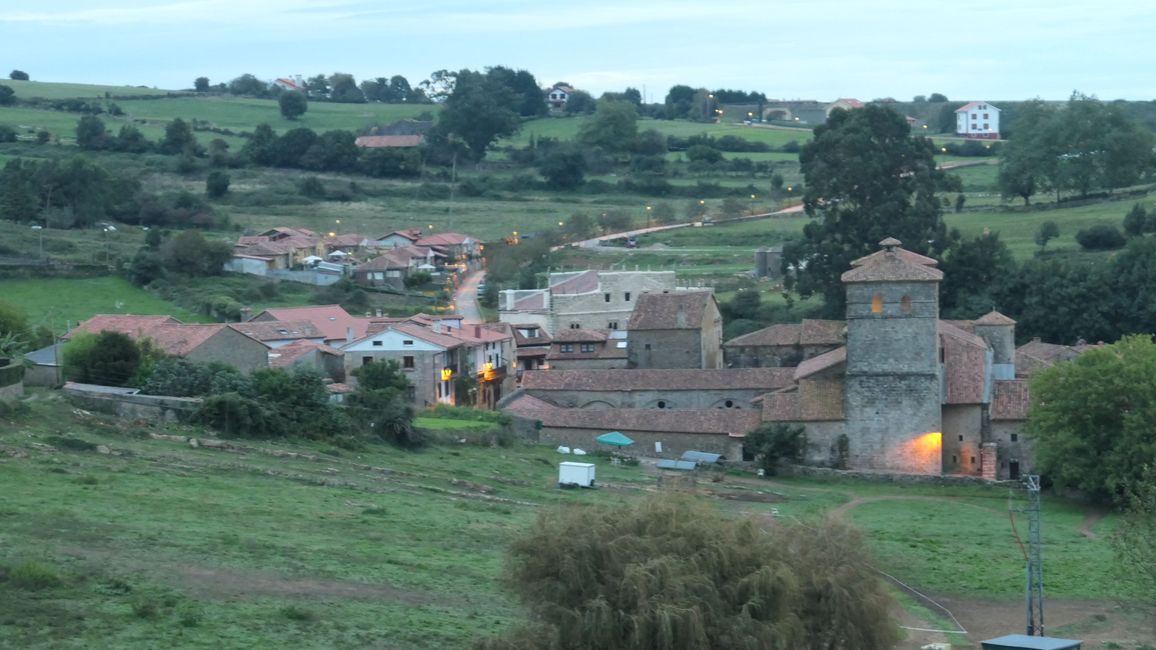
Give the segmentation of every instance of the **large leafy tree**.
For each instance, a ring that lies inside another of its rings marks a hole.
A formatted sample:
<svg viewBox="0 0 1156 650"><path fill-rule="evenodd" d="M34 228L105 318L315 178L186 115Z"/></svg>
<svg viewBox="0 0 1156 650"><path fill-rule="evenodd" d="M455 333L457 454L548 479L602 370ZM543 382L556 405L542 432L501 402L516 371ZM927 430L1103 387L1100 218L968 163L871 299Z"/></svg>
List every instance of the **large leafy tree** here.
<svg viewBox="0 0 1156 650"><path fill-rule="evenodd" d="M445 101L443 110L439 113L436 136L451 144L455 139L464 143L467 155L477 162L484 157L489 146L500 137L516 133L521 127L518 110L521 98L507 86L489 75L464 69L454 75L453 89Z"/></svg>
<svg viewBox="0 0 1156 650"><path fill-rule="evenodd" d="M515 109L521 117L535 117L547 114L548 110L545 100L545 95L533 74L525 70L515 70L501 66L495 66L487 69L486 75L506 87L517 96Z"/></svg>
<svg viewBox="0 0 1156 650"><path fill-rule="evenodd" d="M1156 470L1149 466L1142 479L1129 485L1123 498L1125 513L1112 540L1117 557L1124 569L1123 574L1137 588L1140 595L1151 602L1156 602Z"/></svg>
<svg viewBox="0 0 1156 650"><path fill-rule="evenodd" d="M996 232L982 235L970 240L959 242L946 253L940 265L945 277L940 285L940 307L946 318L973 318L993 309L996 295L1004 284L1014 281L1018 268L1010 251Z"/></svg>
<svg viewBox="0 0 1156 650"><path fill-rule="evenodd" d="M1093 497L1106 500L1122 495L1127 486L1140 483L1145 478L1146 466L1156 466L1156 446L1151 433L1156 423L1156 346L1150 336L1128 336L1114 344L1086 351L1074 360L1051 367L1034 378L1031 385L1032 397L1025 433L1035 440L1038 469L1057 485L1082 491Z"/></svg>
<svg viewBox="0 0 1156 650"><path fill-rule="evenodd" d="M296 91L289 91L281 94L278 98L279 109L283 117L290 120L294 120L306 113L308 106L308 102L304 93Z"/></svg>
<svg viewBox="0 0 1156 650"><path fill-rule="evenodd" d="M511 650L515 648L626 650L660 648L674 650L708 648L884 649L896 642L898 633L889 613L891 601L870 566L860 535L850 527L832 520L799 524L777 524L767 530L752 519L728 518L712 508L684 498L658 497L624 505L556 508L543 512L531 529L512 543L505 583L529 609L535 624L516 631L502 639L483 642L478 647L487 650Z"/></svg>
<svg viewBox="0 0 1156 650"><path fill-rule="evenodd" d="M878 250L878 242L890 236L900 239L906 249L935 256L951 244L943 221L938 192L958 189L958 180L937 169L932 142L924 137L913 137L903 116L887 108L869 104L860 110L834 110L827 123L814 128L814 139L803 147L799 157L806 183L804 204L807 215L814 220L805 226L803 239L783 252L785 260L799 268L792 287L803 295L823 294L828 315L843 314L845 297L840 277L853 260Z"/></svg>
<svg viewBox="0 0 1156 650"><path fill-rule="evenodd" d="M599 100L594 115L579 126L578 140L583 144L604 149L608 151L629 151L638 137L637 124L638 115L636 106L632 102L616 100Z"/></svg>
<svg viewBox="0 0 1156 650"><path fill-rule="evenodd" d="M135 376L142 361L142 350L133 339L123 333L112 331L103 331L98 334L82 333L75 335L64 348L62 355L65 376L74 381L113 386L127 386Z"/></svg>

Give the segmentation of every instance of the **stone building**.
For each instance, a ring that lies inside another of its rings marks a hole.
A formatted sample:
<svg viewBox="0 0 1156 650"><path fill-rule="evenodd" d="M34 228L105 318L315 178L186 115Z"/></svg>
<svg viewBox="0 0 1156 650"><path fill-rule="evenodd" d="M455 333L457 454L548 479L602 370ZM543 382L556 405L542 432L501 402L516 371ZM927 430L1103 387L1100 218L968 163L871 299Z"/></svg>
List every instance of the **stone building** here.
<svg viewBox="0 0 1156 650"><path fill-rule="evenodd" d="M639 296L628 326L629 334L628 356L630 368L691 368L716 369L723 368L721 315L712 291L691 291L672 293L649 293Z"/></svg>
<svg viewBox="0 0 1156 650"><path fill-rule="evenodd" d="M533 290L502 290L499 302L499 321L516 325L528 324L539 325L551 338L563 329L625 329L639 297L646 293L674 292L678 290L675 273L671 271L652 271L617 272L586 270L588 271L549 274L549 288Z"/></svg>
<svg viewBox="0 0 1156 650"><path fill-rule="evenodd" d="M549 368L558 370L577 369L621 369L627 367L627 332L620 330L567 329L557 333L545 357Z"/></svg>
<svg viewBox="0 0 1156 650"><path fill-rule="evenodd" d="M855 261L842 278L847 294L846 321L813 321L789 328L775 328L727 342L739 359L769 367L690 371L580 371L527 374L522 389L503 405L510 413L542 423L543 438L581 445L595 428L637 431L659 442L666 438L687 446L699 434L703 451L730 448L760 422L799 425L806 429L806 464L900 473L976 475L991 479L1015 479L1033 468L1032 446L1020 434L1029 406L1028 377L1051 364L1072 358L1088 346L1057 346L1036 341L1015 349L1015 321L994 311L974 321L946 321L939 319L938 288L943 276L935 260L902 249L898 240L886 239L880 251ZM755 410L759 415L747 430L736 430L744 421L722 413ZM646 409L666 418L644 424ZM584 428L576 425L597 410L601 413Z"/></svg>

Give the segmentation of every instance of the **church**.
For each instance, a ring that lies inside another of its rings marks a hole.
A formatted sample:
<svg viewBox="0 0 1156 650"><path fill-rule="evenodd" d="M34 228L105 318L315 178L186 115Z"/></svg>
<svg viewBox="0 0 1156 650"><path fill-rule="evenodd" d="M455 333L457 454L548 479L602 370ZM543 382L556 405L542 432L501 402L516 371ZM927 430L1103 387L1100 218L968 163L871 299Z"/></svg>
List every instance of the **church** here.
<svg viewBox="0 0 1156 650"><path fill-rule="evenodd" d="M648 456L676 456L687 450L711 451L736 460L743 455L742 438L764 422L802 426L806 433L805 464L844 469L930 475L956 474L1013 480L1032 469L1032 449L1021 433L1029 402L1028 379L1032 373L1078 354L1082 349L1033 341L1016 350L1014 320L994 311L972 321L940 320L938 298L943 273L934 259L903 249L900 241L888 237L877 252L856 260L842 276L846 297L846 321L806 321L798 325L776 325L724 343L728 368L714 369L527 371L520 389L501 403L503 410L533 425L541 442L590 447L594 436L618 429L638 442L632 452Z"/></svg>

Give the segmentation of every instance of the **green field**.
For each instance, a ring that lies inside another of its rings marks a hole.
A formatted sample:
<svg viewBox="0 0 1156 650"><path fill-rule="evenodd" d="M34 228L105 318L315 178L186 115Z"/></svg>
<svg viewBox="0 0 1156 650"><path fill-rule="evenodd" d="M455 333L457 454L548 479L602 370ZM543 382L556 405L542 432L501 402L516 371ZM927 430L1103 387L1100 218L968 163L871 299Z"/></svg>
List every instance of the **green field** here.
<svg viewBox="0 0 1156 650"><path fill-rule="evenodd" d="M550 447L445 445L408 453L372 445L352 452L315 443L241 442L231 451L197 448L176 440L149 439L150 433L200 437L204 432L180 426L157 428L76 411L51 393L36 393L30 413L0 422L0 489L8 496L0 510L5 539L0 557L0 646L28 648L88 647L147 648L162 647L461 648L480 637L498 633L522 619L523 612L498 586L505 544L544 507L564 503L617 503L654 492L656 480L653 468L614 465L594 455L601 490L560 491L555 488L557 455ZM738 517L806 519L832 512L863 528L882 568L906 583L972 603L1015 598L1022 590L1022 559L1007 520L1007 504L1021 498L1005 488L910 486L808 479L764 481L731 472L717 481L701 480L696 492ZM1047 497L1043 529L1050 599L1055 603L1101 601L1120 595L1110 579L1111 560L1106 541L1115 520L1111 517L1089 523L1077 505ZM424 426L445 428L445 422L426 418ZM922 611L918 603L907 600L907 611ZM1053 625L1071 622L1054 616Z"/></svg>
<svg viewBox="0 0 1156 650"><path fill-rule="evenodd" d="M132 285L122 278L108 276L92 278L51 278L30 280L12 279L0 279L0 300L17 306L28 315L30 324L34 327L44 326L59 334L64 332L68 323L73 325L94 315L101 314L171 315L185 322L212 322L203 316L180 308Z"/></svg>

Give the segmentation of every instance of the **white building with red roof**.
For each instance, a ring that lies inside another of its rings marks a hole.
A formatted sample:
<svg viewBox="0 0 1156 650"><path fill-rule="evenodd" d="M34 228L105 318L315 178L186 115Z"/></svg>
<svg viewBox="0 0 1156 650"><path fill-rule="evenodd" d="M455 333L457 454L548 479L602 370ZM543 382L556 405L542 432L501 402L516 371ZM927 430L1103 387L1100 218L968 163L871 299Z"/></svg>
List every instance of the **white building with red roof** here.
<svg viewBox="0 0 1156 650"><path fill-rule="evenodd" d="M990 139L998 139L1000 135L1000 109L985 101L974 101L966 104L955 111L956 119L956 134L967 138Z"/></svg>

